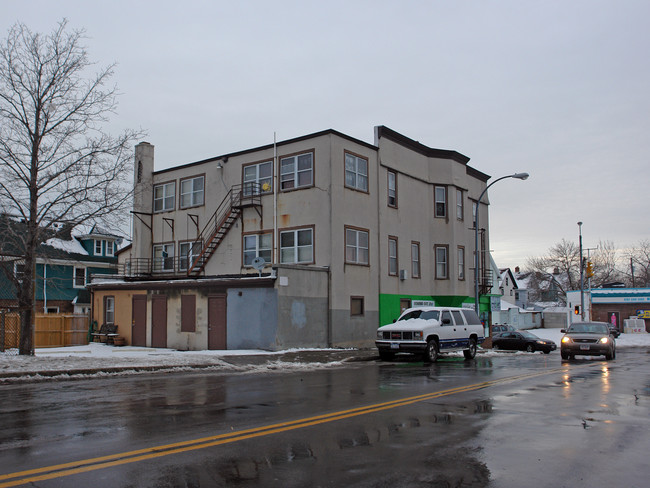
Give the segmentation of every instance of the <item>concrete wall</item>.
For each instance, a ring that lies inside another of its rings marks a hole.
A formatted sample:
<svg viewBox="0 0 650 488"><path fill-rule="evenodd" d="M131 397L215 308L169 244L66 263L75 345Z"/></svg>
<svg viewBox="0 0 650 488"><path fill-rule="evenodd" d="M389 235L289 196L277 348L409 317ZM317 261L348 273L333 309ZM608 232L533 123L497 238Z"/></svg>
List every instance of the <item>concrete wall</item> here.
<svg viewBox="0 0 650 488"><path fill-rule="evenodd" d="M230 288L227 295L227 349L256 349L275 350L279 349L277 340L278 328L278 295L276 290L271 288Z"/></svg>

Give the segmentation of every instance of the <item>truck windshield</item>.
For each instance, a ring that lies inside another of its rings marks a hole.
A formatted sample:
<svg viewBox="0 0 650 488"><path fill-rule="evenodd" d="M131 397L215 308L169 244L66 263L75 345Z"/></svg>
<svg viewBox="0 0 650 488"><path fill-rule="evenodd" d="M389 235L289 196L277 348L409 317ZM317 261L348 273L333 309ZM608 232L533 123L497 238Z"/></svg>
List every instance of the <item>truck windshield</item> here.
<svg viewBox="0 0 650 488"><path fill-rule="evenodd" d="M412 319L417 318L427 320L439 320L439 311L435 310L414 310L400 317L400 321Z"/></svg>

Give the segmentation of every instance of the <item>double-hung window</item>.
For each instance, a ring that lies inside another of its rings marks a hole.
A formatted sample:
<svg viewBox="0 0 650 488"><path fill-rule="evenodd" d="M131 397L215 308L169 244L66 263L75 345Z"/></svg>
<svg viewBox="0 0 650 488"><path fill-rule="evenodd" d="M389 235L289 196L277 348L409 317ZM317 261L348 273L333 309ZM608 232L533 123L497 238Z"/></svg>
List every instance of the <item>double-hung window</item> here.
<svg viewBox="0 0 650 488"><path fill-rule="evenodd" d="M345 232L346 255L345 259L345 263L366 265L369 264L369 235L367 230L346 227Z"/></svg>
<svg viewBox="0 0 650 488"><path fill-rule="evenodd" d="M388 202L388 206L393 207L397 207L397 174L393 171L388 171L387 176L387 182Z"/></svg>
<svg viewBox="0 0 650 488"><path fill-rule="evenodd" d="M412 267L411 271L412 275L412 278L420 278L420 246L419 242L412 241L411 246L411 259Z"/></svg>
<svg viewBox="0 0 650 488"><path fill-rule="evenodd" d="M82 267L74 267L74 288L81 288L85 287L86 283L86 268Z"/></svg>
<svg viewBox="0 0 650 488"><path fill-rule="evenodd" d="M461 221L464 220L464 212L463 195L463 191L459 189L456 189L456 216L457 220Z"/></svg>
<svg viewBox="0 0 650 488"><path fill-rule="evenodd" d="M15 262L14 265L14 276L19 283L23 283L24 280L26 276L25 275L25 264L23 263Z"/></svg>
<svg viewBox="0 0 650 488"><path fill-rule="evenodd" d="M313 228L300 229L284 231L280 232L280 259L281 263L310 263L314 262L313 251Z"/></svg>
<svg viewBox="0 0 650 488"><path fill-rule="evenodd" d="M115 320L115 300L113 296L104 296L104 322L107 324L114 324Z"/></svg>
<svg viewBox="0 0 650 488"><path fill-rule="evenodd" d="M308 187L313 185L313 152L286 157L280 160L280 189L287 190L304 187Z"/></svg>
<svg viewBox="0 0 650 488"><path fill-rule="evenodd" d="M184 271L188 270L189 268L194 262L199 255L201 251L201 242L197 241L191 242L183 242L179 243L179 258L178 262L179 270Z"/></svg>
<svg viewBox="0 0 650 488"><path fill-rule="evenodd" d="M464 247L459 246L457 249L458 274L458 279L461 280L465 280L465 251Z"/></svg>
<svg viewBox="0 0 650 488"><path fill-rule="evenodd" d="M154 212L170 211L174 209L175 203L175 181L154 186Z"/></svg>
<svg viewBox="0 0 650 488"><path fill-rule="evenodd" d="M368 160L350 153L345 152L345 186L351 188L365 192L368 192Z"/></svg>
<svg viewBox="0 0 650 488"><path fill-rule="evenodd" d="M447 216L447 211L446 190L446 186L435 186L435 217L439 218L443 218Z"/></svg>
<svg viewBox="0 0 650 488"><path fill-rule="evenodd" d="M267 161L262 163L250 164L243 167L243 186L244 196L255 195L261 193L270 193L273 189L272 184L273 186L273 161Z"/></svg>
<svg viewBox="0 0 650 488"><path fill-rule="evenodd" d="M107 240L106 243L106 256L114 256L115 250L115 245L114 241Z"/></svg>
<svg viewBox="0 0 650 488"><path fill-rule="evenodd" d="M444 245L436 245L434 249L435 249L436 268L436 279L448 279L448 246Z"/></svg>
<svg viewBox="0 0 650 488"><path fill-rule="evenodd" d="M153 246L153 272L174 271L174 243L169 243L167 244L157 244Z"/></svg>
<svg viewBox="0 0 650 488"><path fill-rule="evenodd" d="M199 176L180 181L180 208L186 208L203 205L204 201L204 176Z"/></svg>
<svg viewBox="0 0 650 488"><path fill-rule="evenodd" d="M94 255L97 256L102 256L103 252L103 241L98 239L97 238L94 242Z"/></svg>
<svg viewBox="0 0 650 488"><path fill-rule="evenodd" d="M388 242L388 274L395 277L398 273L398 242L397 237L389 237Z"/></svg>
<svg viewBox="0 0 650 488"><path fill-rule="evenodd" d="M253 260L257 257L263 258L266 263L272 263L272 233L263 233L261 234L255 234L245 235L243 238L244 243L243 250L243 260L244 266L252 266Z"/></svg>

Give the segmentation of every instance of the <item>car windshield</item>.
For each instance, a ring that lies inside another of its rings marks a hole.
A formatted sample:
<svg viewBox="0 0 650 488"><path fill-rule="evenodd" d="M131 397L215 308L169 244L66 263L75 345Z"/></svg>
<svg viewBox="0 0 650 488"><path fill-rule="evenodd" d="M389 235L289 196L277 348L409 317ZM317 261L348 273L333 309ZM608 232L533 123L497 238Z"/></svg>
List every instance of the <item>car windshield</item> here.
<svg viewBox="0 0 650 488"><path fill-rule="evenodd" d="M421 319L428 320L432 319L437 320L439 319L439 311L435 310L414 310L407 313L400 317L399 321L407 320L417 318Z"/></svg>
<svg viewBox="0 0 650 488"><path fill-rule="evenodd" d="M520 331L520 334L525 338L529 339L538 340L539 338L533 334L529 332L525 331Z"/></svg>
<svg viewBox="0 0 650 488"><path fill-rule="evenodd" d="M579 324L574 324L569 328L568 333L582 333L605 334L609 334L608 326L602 324L586 323L581 323Z"/></svg>

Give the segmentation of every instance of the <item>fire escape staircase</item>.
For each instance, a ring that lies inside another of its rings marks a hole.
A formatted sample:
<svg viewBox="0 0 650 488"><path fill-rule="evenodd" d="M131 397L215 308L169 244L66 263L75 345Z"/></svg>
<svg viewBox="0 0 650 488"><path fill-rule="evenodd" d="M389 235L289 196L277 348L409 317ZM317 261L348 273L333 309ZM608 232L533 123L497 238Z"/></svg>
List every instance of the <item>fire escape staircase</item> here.
<svg viewBox="0 0 650 488"><path fill-rule="evenodd" d="M247 183L243 185L236 185L231 188L197 238L197 242L201 243L202 248L198 256L189 256L188 260L191 264L188 268L187 277L197 277L202 273L208 261L242 213L243 209L247 207L255 207L261 218L261 186L256 183Z"/></svg>

